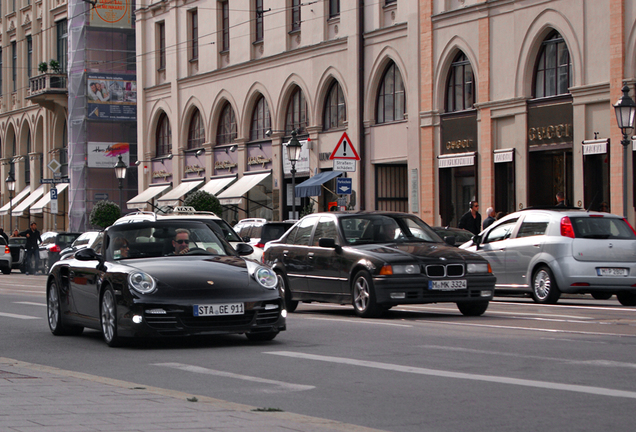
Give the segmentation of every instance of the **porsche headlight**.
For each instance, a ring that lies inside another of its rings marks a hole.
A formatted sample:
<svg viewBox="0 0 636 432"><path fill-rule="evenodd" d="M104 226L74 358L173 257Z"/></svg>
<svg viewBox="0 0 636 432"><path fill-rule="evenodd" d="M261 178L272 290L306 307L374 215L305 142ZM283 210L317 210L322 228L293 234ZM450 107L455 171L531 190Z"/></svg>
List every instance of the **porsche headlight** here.
<svg viewBox="0 0 636 432"><path fill-rule="evenodd" d="M153 293L156 289L156 283L155 279L148 274L140 271L136 271L129 274L128 278L129 286L136 291L141 294L149 294Z"/></svg>
<svg viewBox="0 0 636 432"><path fill-rule="evenodd" d="M265 288L270 289L275 289L278 283L278 279L276 273L272 270L267 267L262 266L254 262L250 261L246 261L247 267L250 274L259 284Z"/></svg>
<svg viewBox="0 0 636 432"><path fill-rule="evenodd" d="M489 263L471 263L467 264L467 273L491 273L491 271Z"/></svg>

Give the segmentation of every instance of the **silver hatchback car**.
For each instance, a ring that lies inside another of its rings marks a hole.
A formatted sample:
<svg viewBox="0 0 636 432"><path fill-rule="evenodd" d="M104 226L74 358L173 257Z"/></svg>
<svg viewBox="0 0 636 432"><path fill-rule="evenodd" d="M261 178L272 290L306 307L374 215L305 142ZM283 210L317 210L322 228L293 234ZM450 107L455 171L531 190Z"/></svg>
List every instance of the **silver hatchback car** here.
<svg viewBox="0 0 636 432"><path fill-rule="evenodd" d="M496 290L530 292L535 302L552 304L557 302L562 293L590 293L595 299L608 299L615 293L620 303L626 306L636 306L636 233L625 218L607 213L591 212L579 209L528 209L513 213L499 220L471 240L459 247L476 252L487 258L497 279Z"/></svg>

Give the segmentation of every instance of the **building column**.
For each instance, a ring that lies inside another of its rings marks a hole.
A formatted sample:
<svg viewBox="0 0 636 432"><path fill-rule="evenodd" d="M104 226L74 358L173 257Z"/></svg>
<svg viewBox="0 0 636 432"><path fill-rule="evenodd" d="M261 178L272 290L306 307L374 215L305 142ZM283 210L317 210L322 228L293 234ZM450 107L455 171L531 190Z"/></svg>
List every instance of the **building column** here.
<svg viewBox="0 0 636 432"><path fill-rule="evenodd" d="M478 196L481 206L482 218L485 219L486 215L485 211L489 207L494 207L495 202L494 191L494 179L493 144L491 110L490 108L479 108L479 141L478 152L479 150L478 183L479 187ZM490 61L491 57L490 46L490 18L486 17L479 20L479 59L478 96L477 103L482 104L490 102Z"/></svg>
<svg viewBox="0 0 636 432"><path fill-rule="evenodd" d="M421 147L419 169L420 173L419 192L419 216L429 224L435 224L439 219L439 212L437 200L438 190L436 183L435 142L435 125L434 119L438 117L433 113L434 106L433 99L434 73L433 42L433 26L432 22L433 6L433 0L422 0L420 4L420 23L421 27L420 44L421 49L420 62L421 83L420 108L421 115L420 120L420 143Z"/></svg>

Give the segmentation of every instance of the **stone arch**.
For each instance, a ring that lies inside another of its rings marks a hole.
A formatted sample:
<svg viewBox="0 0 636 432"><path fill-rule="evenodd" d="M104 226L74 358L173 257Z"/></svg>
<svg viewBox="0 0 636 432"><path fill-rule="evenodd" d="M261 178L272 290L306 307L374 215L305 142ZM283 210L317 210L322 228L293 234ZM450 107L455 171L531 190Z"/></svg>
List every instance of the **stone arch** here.
<svg viewBox="0 0 636 432"><path fill-rule="evenodd" d="M546 9L536 17L529 26L522 43L516 68L515 97L532 97L534 73L538 56L543 42L550 33L555 30L563 37L568 48L572 64L572 86L579 86L584 84L584 74L581 48L573 27L569 20L561 13L552 9Z"/></svg>
<svg viewBox="0 0 636 432"><path fill-rule="evenodd" d="M190 123L195 112L198 110L204 123L204 133L206 133L204 142L210 142L210 137L206 134L207 129L206 122L207 117L205 113L204 106L196 97L192 96L186 103L180 122L181 138L179 142L183 143L183 149L187 149L188 138Z"/></svg>
<svg viewBox="0 0 636 432"><path fill-rule="evenodd" d="M152 158L156 157L156 144L158 123L163 113L166 115L171 126L171 134L172 132L172 126L173 122L171 116L170 106L163 101L157 101L151 109L150 112L151 112L148 132L148 145L146 148L146 155L144 155L143 160L147 157ZM174 135L171 139L174 146Z"/></svg>
<svg viewBox="0 0 636 432"><path fill-rule="evenodd" d="M236 118L237 128L237 135L236 139L238 140L242 138L241 133L242 129L241 124L241 118L239 117L239 113L236 102L229 92L225 90L221 90L217 95L213 102L209 120L209 130L205 132L209 138L208 142L212 143L213 148L216 146L216 136L221 112L225 108L225 104L229 103L233 111Z"/></svg>
<svg viewBox="0 0 636 432"><path fill-rule="evenodd" d="M265 98L268 106L272 128L274 128L274 114L272 110L273 104L271 97L265 86L258 82L255 82L248 91L243 108L242 116L245 120L241 126L243 127L242 135L249 141L251 129L251 121L256 102L258 101L261 96Z"/></svg>

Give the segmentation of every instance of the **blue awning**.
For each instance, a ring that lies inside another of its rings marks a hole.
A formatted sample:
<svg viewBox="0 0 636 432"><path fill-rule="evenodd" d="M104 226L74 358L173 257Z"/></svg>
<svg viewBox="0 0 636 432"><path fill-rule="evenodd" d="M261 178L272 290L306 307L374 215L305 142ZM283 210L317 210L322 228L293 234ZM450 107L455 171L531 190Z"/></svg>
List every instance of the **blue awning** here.
<svg viewBox="0 0 636 432"><path fill-rule="evenodd" d="M302 197L321 196L321 185L330 180L343 174L345 172L339 171L326 171L318 174L314 176L300 184L295 186L295 193L297 197Z"/></svg>

